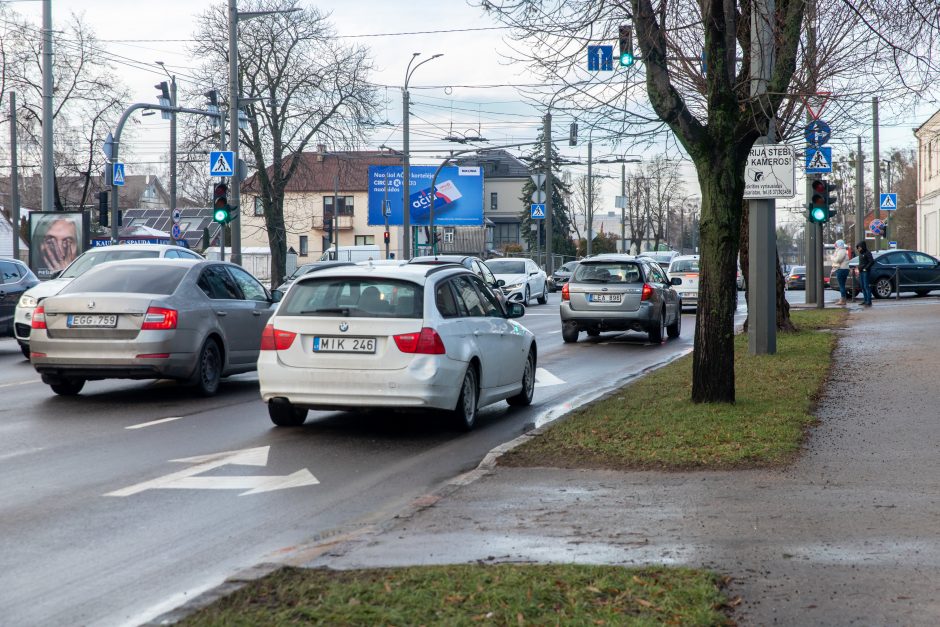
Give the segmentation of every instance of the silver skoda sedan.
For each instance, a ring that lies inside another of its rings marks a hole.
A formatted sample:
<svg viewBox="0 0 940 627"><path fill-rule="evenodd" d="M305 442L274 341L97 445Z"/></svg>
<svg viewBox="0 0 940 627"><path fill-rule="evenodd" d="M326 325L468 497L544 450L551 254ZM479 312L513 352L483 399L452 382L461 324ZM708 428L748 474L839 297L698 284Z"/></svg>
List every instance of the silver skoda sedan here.
<svg viewBox="0 0 940 627"><path fill-rule="evenodd" d="M274 298L253 276L235 264L210 261L150 259L105 263L76 278L57 295L44 300L33 313L30 344L32 364L53 391L61 395L78 395L86 381L112 378L135 379L174 379L192 383L203 396L217 393L220 377L255 370L263 330L273 310Z"/></svg>

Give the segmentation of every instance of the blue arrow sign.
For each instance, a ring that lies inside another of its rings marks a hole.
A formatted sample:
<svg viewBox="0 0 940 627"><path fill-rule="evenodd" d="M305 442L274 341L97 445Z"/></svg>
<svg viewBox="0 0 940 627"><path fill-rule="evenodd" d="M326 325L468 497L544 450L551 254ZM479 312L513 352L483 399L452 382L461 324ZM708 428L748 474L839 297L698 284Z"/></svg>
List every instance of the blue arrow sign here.
<svg viewBox="0 0 940 627"><path fill-rule="evenodd" d="M213 151L210 153L209 168L209 176L228 177L234 176L234 151Z"/></svg>
<svg viewBox="0 0 940 627"><path fill-rule="evenodd" d="M596 72L597 71L613 71L613 45L590 45L587 47L588 57L588 71Z"/></svg>
<svg viewBox="0 0 940 627"><path fill-rule="evenodd" d="M897 209L897 193L880 193L880 210L885 211L892 211Z"/></svg>
<svg viewBox="0 0 940 627"><path fill-rule="evenodd" d="M535 203L530 205L531 213L531 219L544 219L546 216L546 207L544 203Z"/></svg>
<svg viewBox="0 0 940 627"><path fill-rule="evenodd" d="M828 173L832 171L832 148L828 146L822 146L818 147L807 147L806 152L806 165L805 169L806 173Z"/></svg>
<svg viewBox="0 0 940 627"><path fill-rule="evenodd" d="M831 136L831 129L827 123L821 120L814 120L807 125L804 130L804 137L809 144L815 147L828 143Z"/></svg>
<svg viewBox="0 0 940 627"><path fill-rule="evenodd" d="M112 175L112 184L115 186L125 186L125 164L122 162L116 162L113 164Z"/></svg>

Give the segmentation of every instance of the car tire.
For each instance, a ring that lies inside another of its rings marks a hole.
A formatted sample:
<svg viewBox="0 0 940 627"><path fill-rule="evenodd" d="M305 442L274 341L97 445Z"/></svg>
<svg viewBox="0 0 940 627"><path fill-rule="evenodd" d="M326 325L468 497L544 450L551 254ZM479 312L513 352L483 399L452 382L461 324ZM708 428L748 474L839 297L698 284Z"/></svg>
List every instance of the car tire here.
<svg viewBox="0 0 940 627"><path fill-rule="evenodd" d="M674 339L679 338L681 333L681 308L677 313L675 322L667 327L667 334L669 338Z"/></svg>
<svg viewBox="0 0 940 627"><path fill-rule="evenodd" d="M268 410L269 416L273 424L279 427L298 427L304 424L308 414L308 410L295 407L289 403L268 403Z"/></svg>
<svg viewBox="0 0 940 627"><path fill-rule="evenodd" d="M920 289L922 290L915 290L915 294L919 297L926 297L930 292L930 290L926 290Z"/></svg>
<svg viewBox="0 0 940 627"><path fill-rule="evenodd" d="M574 343L578 341L579 334L579 330L576 324L566 324L568 323L562 325L562 338L565 343Z"/></svg>
<svg viewBox="0 0 940 627"><path fill-rule="evenodd" d="M893 291L892 280L886 277L881 277L875 281L873 288L874 296L880 299L888 299Z"/></svg>
<svg viewBox="0 0 940 627"><path fill-rule="evenodd" d="M471 431L475 425L477 414L477 404L479 392L479 388L477 380L477 374L475 366L471 365L466 370L461 387L456 406L452 412L452 421L455 427L462 431Z"/></svg>
<svg viewBox="0 0 940 627"><path fill-rule="evenodd" d="M536 356L534 351L530 349L523 372L522 383L522 388L519 393L507 399L508 404L512 406L527 406L531 404L534 394L536 366Z"/></svg>
<svg viewBox="0 0 940 627"><path fill-rule="evenodd" d="M207 339L200 352L193 380L199 395L206 397L214 396L218 390L221 378L222 368L222 358L220 349L217 342L213 339Z"/></svg>
<svg viewBox="0 0 940 627"><path fill-rule="evenodd" d="M665 327L665 313L661 309L659 315L656 320L652 322L650 327L648 330L648 337L650 342L654 344L661 344L665 335L664 331Z"/></svg>
<svg viewBox="0 0 940 627"><path fill-rule="evenodd" d="M542 305L547 304L548 296L548 287L546 282L543 286L543 291L541 295L537 298L537 302Z"/></svg>
<svg viewBox="0 0 940 627"><path fill-rule="evenodd" d="M24 357L28 360L30 359L30 349L28 344L19 344L20 349Z"/></svg>
<svg viewBox="0 0 940 627"><path fill-rule="evenodd" d="M56 395L67 396L74 396L79 394L83 387L86 381L84 379L64 377L53 382L49 383L50 387Z"/></svg>
<svg viewBox="0 0 940 627"><path fill-rule="evenodd" d="M525 288L523 304L527 307L530 305L531 296L529 286L528 288L528 284Z"/></svg>

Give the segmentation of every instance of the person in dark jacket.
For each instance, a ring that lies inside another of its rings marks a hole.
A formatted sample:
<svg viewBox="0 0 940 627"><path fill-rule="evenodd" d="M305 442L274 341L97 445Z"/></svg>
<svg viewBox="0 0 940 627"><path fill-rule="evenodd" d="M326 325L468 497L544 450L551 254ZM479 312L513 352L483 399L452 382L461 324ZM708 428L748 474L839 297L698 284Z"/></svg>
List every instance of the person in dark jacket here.
<svg viewBox="0 0 940 627"><path fill-rule="evenodd" d="M872 307L872 294L869 277L869 273L874 263L874 259L872 254L868 249L865 241L861 241L856 245L856 249L859 259L858 267L860 284L863 295L863 306Z"/></svg>

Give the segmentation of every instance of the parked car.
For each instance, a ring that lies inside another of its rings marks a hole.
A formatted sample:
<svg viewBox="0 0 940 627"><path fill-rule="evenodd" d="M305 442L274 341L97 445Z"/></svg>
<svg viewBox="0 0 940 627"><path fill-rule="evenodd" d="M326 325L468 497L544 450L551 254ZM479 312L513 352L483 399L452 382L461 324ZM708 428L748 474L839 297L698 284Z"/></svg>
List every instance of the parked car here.
<svg viewBox="0 0 940 627"><path fill-rule="evenodd" d="M285 278L283 282L276 288L272 291L280 293L281 297L285 294L290 285L298 278L310 272L332 267L353 265L353 262L345 261L317 261L304 264L298 267L295 271Z"/></svg>
<svg viewBox="0 0 940 627"><path fill-rule="evenodd" d="M638 254L637 257L639 257L651 259L660 265L663 270L667 270L672 260L679 255L678 251L646 251Z"/></svg>
<svg viewBox="0 0 940 627"><path fill-rule="evenodd" d="M498 280L490 269L485 261L478 257L466 255L449 255L423 256L414 257L407 263L431 265L439 265L449 263L456 263L476 274L493 290L501 294L500 285L498 285Z"/></svg>
<svg viewBox="0 0 940 627"><path fill-rule="evenodd" d="M699 255L674 256L667 272L669 279L679 278L681 282L675 287L679 294L683 307L697 307L700 270L699 263Z"/></svg>
<svg viewBox="0 0 940 627"><path fill-rule="evenodd" d="M30 352L29 345L31 330L31 317L36 307L46 298L57 294L74 279L99 264L118 260L156 258L204 260L202 256L195 252L179 246L150 244L122 244L118 245L91 248L79 256L55 278L42 282L24 293L16 306L14 329L16 338L24 355L28 358Z"/></svg>
<svg viewBox="0 0 940 627"><path fill-rule="evenodd" d="M579 264L579 261L571 261L562 265L553 272L552 279L556 287L568 282L572 274Z"/></svg>
<svg viewBox="0 0 940 627"><path fill-rule="evenodd" d="M333 247L323 252L319 260L322 261L338 261L355 262L382 259L384 255L381 251L378 245L372 244L364 245L343 246Z"/></svg>
<svg viewBox="0 0 940 627"><path fill-rule="evenodd" d="M215 395L222 377L256 369L263 330L272 312L275 299L252 275L239 266L224 262L171 259L141 259L101 264L71 281L58 295L46 298L32 314L31 362L54 392L61 395L78 395L87 380L111 379L174 379L192 383L203 396Z"/></svg>
<svg viewBox="0 0 940 627"><path fill-rule="evenodd" d="M805 290L806 286L806 266L793 266L785 279L786 288L789 289Z"/></svg>
<svg viewBox="0 0 940 627"><path fill-rule="evenodd" d="M875 298L887 298L898 291L896 281L900 286L900 293L913 292L920 296L926 296L933 290L940 290L940 261L928 254L917 251L895 249L884 251L873 251L875 263L869 274L869 279ZM858 281L858 258L854 257L849 263L850 269L847 279L847 293L854 298L860 291L860 285ZM829 283L831 288L838 291L838 283L833 269Z"/></svg>
<svg viewBox="0 0 940 627"><path fill-rule="evenodd" d="M536 297L539 304L546 304L548 296L548 285L546 273L531 259L521 258L498 258L485 261L497 280L502 280L504 283L501 288L507 299L512 302L519 302L528 307L532 296Z"/></svg>
<svg viewBox="0 0 940 627"><path fill-rule="evenodd" d="M568 343L577 342L580 332L586 331L589 336L596 336L605 331L639 331L647 333L651 342L660 343L665 337L676 338L680 336L682 299L673 287L682 283L680 278L669 279L658 263L651 259L626 255L604 255L603 258L589 258L582 261L569 281L563 286L560 310L563 340Z"/></svg>
<svg viewBox="0 0 940 627"><path fill-rule="evenodd" d="M261 395L275 426L298 426L305 421L308 409L342 409L375 408L446 410L460 429L473 428L478 408L505 399L512 405L530 405L534 392L537 349L533 334L513 319L524 315L525 307L513 302L504 309L490 288L474 273L458 265L409 264L398 267L374 268L335 268L299 278L264 330L258 366Z"/></svg>
<svg viewBox="0 0 940 627"><path fill-rule="evenodd" d="M24 292L37 285L40 281L27 265L18 260L10 258L0 258L0 337L9 337L14 336L14 319L16 306Z"/></svg>

